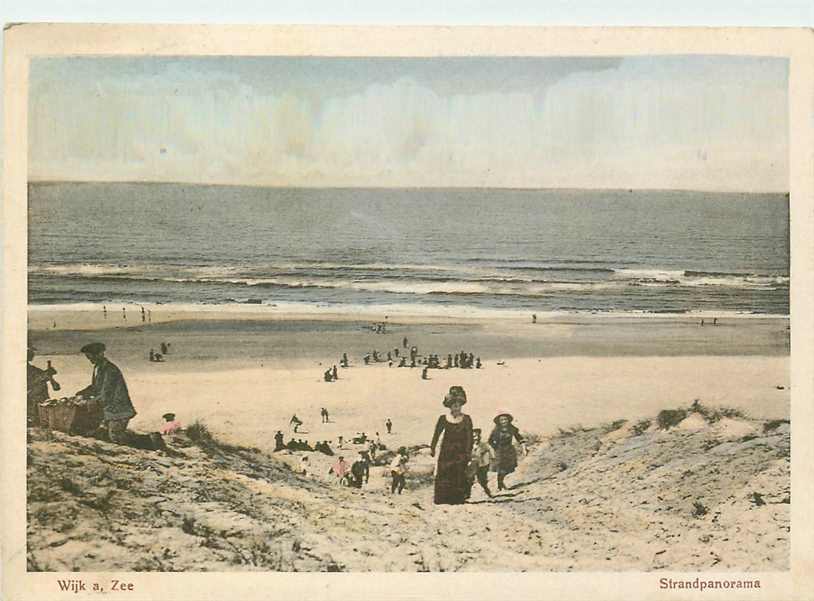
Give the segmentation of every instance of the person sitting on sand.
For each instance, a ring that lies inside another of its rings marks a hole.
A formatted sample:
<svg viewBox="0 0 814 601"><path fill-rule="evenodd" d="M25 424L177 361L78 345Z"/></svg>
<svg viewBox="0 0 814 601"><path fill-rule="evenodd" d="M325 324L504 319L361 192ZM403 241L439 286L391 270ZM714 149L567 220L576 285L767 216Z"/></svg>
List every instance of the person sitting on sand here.
<svg viewBox="0 0 814 601"><path fill-rule="evenodd" d="M149 352L149 360L150 362L154 362L155 360L155 354L154 349L151 348Z"/></svg>
<svg viewBox="0 0 814 601"><path fill-rule="evenodd" d="M329 369L324 372L323 377L325 382L332 382L333 380L331 369Z"/></svg>
<svg viewBox="0 0 814 601"><path fill-rule="evenodd" d="M300 466L301 472L303 476L308 476L310 469L310 464L309 459L307 455L303 455L300 461Z"/></svg>
<svg viewBox="0 0 814 601"><path fill-rule="evenodd" d="M345 460L343 456L339 456L336 462L329 469L328 473L329 475L333 473L337 478L339 484L347 486L350 485L350 478L351 468Z"/></svg>
<svg viewBox="0 0 814 601"><path fill-rule="evenodd" d="M489 443L495 452L495 470L497 474L498 490L506 489L504 481L505 477L514 472L517 466L517 453L513 443L514 438L520 444L523 454L527 455L527 449L517 427L513 425L513 416L508 410L500 409L494 419L495 427L489 438Z"/></svg>
<svg viewBox="0 0 814 601"><path fill-rule="evenodd" d="M274 436L275 446L274 451L276 452L282 450L286 448L284 444L284 435L279 429Z"/></svg>
<svg viewBox="0 0 814 601"><path fill-rule="evenodd" d="M163 435L168 435L173 434L180 430L182 426L180 422L176 420L176 417L174 413L166 413L162 416L165 422L160 429L160 433Z"/></svg>
<svg viewBox="0 0 814 601"><path fill-rule="evenodd" d="M48 361L47 369L44 370L35 366L31 363L34 359L36 350L33 346L29 346L27 350L27 421L29 425L39 425L39 403L49 399L48 384L50 382L55 392L60 390L60 385L52 378L57 372Z"/></svg>
<svg viewBox="0 0 814 601"><path fill-rule="evenodd" d="M297 442L296 440L292 438L285 445L288 450L292 451L296 451L297 449Z"/></svg>
<svg viewBox="0 0 814 601"><path fill-rule="evenodd" d="M492 494L488 486L488 471L491 464L494 459L495 454L491 446L482 440L482 430L476 427L473 432L474 445L471 464L472 472L472 478L475 478L488 497L492 498Z"/></svg>
<svg viewBox="0 0 814 601"><path fill-rule="evenodd" d="M426 380L428 380L428 371L429 367L425 366L422 371L421 375L421 379Z"/></svg>
<svg viewBox="0 0 814 601"><path fill-rule="evenodd" d="M391 489L391 494L401 494L405 485L405 476L407 469L406 465L408 460L408 456L406 447L400 447L390 465L390 469L392 478Z"/></svg>
<svg viewBox="0 0 814 601"><path fill-rule="evenodd" d="M335 454L333 450L331 448L328 441L323 441L322 448L322 453L328 456L332 456Z"/></svg>

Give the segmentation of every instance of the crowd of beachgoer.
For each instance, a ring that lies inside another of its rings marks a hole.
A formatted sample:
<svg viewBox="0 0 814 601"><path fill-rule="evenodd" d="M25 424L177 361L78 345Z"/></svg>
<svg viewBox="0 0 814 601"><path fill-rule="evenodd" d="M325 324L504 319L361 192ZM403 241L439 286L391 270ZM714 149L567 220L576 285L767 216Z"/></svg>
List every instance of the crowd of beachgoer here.
<svg viewBox="0 0 814 601"><path fill-rule="evenodd" d="M418 346L412 345L407 352L402 352L398 347L381 353L375 349L364 355L362 360L366 366L372 363L387 363L389 367L410 368L422 367L422 378L426 379L428 369L449 369L456 368L469 369L473 368L480 369L484 366L480 358L463 350L457 353L448 353L443 363L439 354L432 353L425 355L419 354ZM406 349L407 338L404 338L403 342Z"/></svg>

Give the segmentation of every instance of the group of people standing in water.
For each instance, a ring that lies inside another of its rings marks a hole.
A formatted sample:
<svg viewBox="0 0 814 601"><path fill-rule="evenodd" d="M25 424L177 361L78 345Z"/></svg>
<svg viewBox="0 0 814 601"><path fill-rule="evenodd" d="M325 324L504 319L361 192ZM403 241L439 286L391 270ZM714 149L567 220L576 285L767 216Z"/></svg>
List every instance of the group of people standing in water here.
<svg viewBox="0 0 814 601"><path fill-rule="evenodd" d="M517 464L517 451L513 442L518 441L523 453L527 453L525 442L518 429L513 423L514 417L508 410L500 409L494 418L494 428L485 444L481 439L481 430L473 428L471 417L462 412L463 405L467 402L466 394L462 386L452 386L442 402L449 412L438 417L430 448L431 456L435 457L438 451L434 488L434 504L462 504L470 497L472 485L476 479L488 496L492 496L488 483L488 472L491 465L497 473L497 486L499 491L506 489L505 478L516 470Z"/></svg>

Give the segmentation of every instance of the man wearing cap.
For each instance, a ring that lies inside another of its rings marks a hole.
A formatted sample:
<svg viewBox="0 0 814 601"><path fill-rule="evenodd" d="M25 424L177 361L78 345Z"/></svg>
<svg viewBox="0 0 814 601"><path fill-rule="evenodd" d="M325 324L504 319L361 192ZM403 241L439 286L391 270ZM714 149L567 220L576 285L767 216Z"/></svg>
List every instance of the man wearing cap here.
<svg viewBox="0 0 814 601"><path fill-rule="evenodd" d="M30 425L39 425L38 405L49 398L48 383L50 381L55 391L59 390L59 386L53 378L57 371L49 365L47 369L44 370L35 366L31 363L35 355L36 350L33 346L29 346L27 350L27 420Z"/></svg>
<svg viewBox="0 0 814 601"><path fill-rule="evenodd" d="M111 442L123 445L127 440L127 424L136 414L123 376L119 368L105 357L105 344L97 342L82 346L81 351L94 366L91 385L77 392L77 396L90 397L96 397L101 404L104 412L104 420Z"/></svg>

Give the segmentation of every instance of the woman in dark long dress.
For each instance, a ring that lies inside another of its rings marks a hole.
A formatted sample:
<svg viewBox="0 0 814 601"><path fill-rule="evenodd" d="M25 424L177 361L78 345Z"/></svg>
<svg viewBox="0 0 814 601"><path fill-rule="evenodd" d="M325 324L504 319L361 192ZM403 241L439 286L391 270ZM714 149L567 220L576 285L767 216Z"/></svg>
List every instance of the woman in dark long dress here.
<svg viewBox="0 0 814 601"><path fill-rule="evenodd" d="M441 415L437 422L431 445L431 454L434 458L439 439L443 435L436 470L434 493L434 504L463 504L470 493L470 484L467 472L467 467L470 460L473 442L472 423L471 418L460 411L466 402L465 392L461 386L452 386L442 404L449 409L449 414Z"/></svg>
<svg viewBox="0 0 814 601"><path fill-rule="evenodd" d="M489 443L495 451L495 470L497 474L498 491L506 488L504 481L505 477L514 472L517 466L517 453L513 443L516 439L525 455L527 453L525 442L521 436L517 427L512 424L513 417L508 410L499 410L497 416L493 419L496 425L489 438Z"/></svg>

